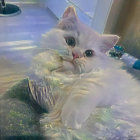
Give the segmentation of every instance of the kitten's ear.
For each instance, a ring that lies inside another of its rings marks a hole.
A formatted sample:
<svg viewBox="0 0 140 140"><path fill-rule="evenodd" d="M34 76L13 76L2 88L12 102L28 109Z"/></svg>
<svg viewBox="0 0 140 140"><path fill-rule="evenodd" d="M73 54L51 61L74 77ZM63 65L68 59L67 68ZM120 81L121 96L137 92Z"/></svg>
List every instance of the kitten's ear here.
<svg viewBox="0 0 140 140"><path fill-rule="evenodd" d="M113 47L115 46L118 41L120 37L116 35L101 35L101 42L102 44L100 50L101 48L101 52L105 52L104 53L108 51Z"/></svg>
<svg viewBox="0 0 140 140"><path fill-rule="evenodd" d="M78 20L76 13L75 8L71 6L67 8L64 13L57 26L59 29L68 30L76 30L77 28L77 18Z"/></svg>
<svg viewBox="0 0 140 140"><path fill-rule="evenodd" d="M62 17L64 20L64 18L73 17L77 18L77 16L75 8L71 6L70 6L67 8L66 9Z"/></svg>

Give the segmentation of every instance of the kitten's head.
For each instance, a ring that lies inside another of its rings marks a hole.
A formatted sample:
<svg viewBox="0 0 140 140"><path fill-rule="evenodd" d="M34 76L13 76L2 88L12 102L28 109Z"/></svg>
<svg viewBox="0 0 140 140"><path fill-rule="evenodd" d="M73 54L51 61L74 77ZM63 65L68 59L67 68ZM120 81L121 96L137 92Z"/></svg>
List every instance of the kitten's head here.
<svg viewBox="0 0 140 140"><path fill-rule="evenodd" d="M88 72L93 69L104 63L100 62L103 60L106 54L105 53L116 44L119 39L120 38L116 35L103 35L99 34L89 27L84 24L79 20L73 7L68 7L65 11L63 15L56 28L52 30L45 35L44 36L44 40L43 42L45 47L52 49L55 49L59 51L65 63L64 64L64 69L66 70L70 70L80 72Z"/></svg>

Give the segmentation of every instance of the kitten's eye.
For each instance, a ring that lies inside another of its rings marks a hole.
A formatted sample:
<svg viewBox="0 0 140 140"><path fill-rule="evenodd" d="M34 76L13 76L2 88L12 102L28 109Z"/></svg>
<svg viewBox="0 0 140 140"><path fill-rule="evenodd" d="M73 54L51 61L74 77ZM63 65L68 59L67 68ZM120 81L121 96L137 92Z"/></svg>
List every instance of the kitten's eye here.
<svg viewBox="0 0 140 140"><path fill-rule="evenodd" d="M86 57L92 57L94 55L94 51L92 50L86 50L84 54Z"/></svg>
<svg viewBox="0 0 140 140"><path fill-rule="evenodd" d="M65 37L66 43L70 46L74 47L76 44L75 38L73 37Z"/></svg>

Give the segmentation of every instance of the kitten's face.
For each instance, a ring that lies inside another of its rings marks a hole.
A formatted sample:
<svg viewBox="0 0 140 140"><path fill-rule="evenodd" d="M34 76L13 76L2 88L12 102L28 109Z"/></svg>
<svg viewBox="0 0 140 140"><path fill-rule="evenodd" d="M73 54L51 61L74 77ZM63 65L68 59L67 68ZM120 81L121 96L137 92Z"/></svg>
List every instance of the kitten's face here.
<svg viewBox="0 0 140 140"><path fill-rule="evenodd" d="M51 49L57 49L60 53L64 61L64 70L69 70L80 73L84 72L88 72L99 65L100 61L105 56L105 52L106 52L115 45L119 38L118 36L114 35L101 35L95 32L94 30L80 22L76 15L75 11L73 7L68 7L64 13L62 18L58 24L57 28L52 30L46 35L44 36L45 42L44 40L44 45Z"/></svg>

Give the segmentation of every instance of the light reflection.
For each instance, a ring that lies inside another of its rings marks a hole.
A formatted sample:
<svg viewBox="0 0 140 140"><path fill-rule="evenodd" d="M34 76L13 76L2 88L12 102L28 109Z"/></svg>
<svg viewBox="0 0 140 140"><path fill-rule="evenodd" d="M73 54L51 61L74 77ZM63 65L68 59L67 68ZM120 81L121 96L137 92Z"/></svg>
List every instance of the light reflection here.
<svg viewBox="0 0 140 140"><path fill-rule="evenodd" d="M23 45L28 44L32 44L34 42L31 40L22 40L18 41L14 41L4 42L0 42L0 47L4 47L9 46L7 47L12 46Z"/></svg>
<svg viewBox="0 0 140 140"><path fill-rule="evenodd" d="M25 50L32 49L38 47L35 45L31 46L29 46L17 47L12 48L9 50Z"/></svg>

